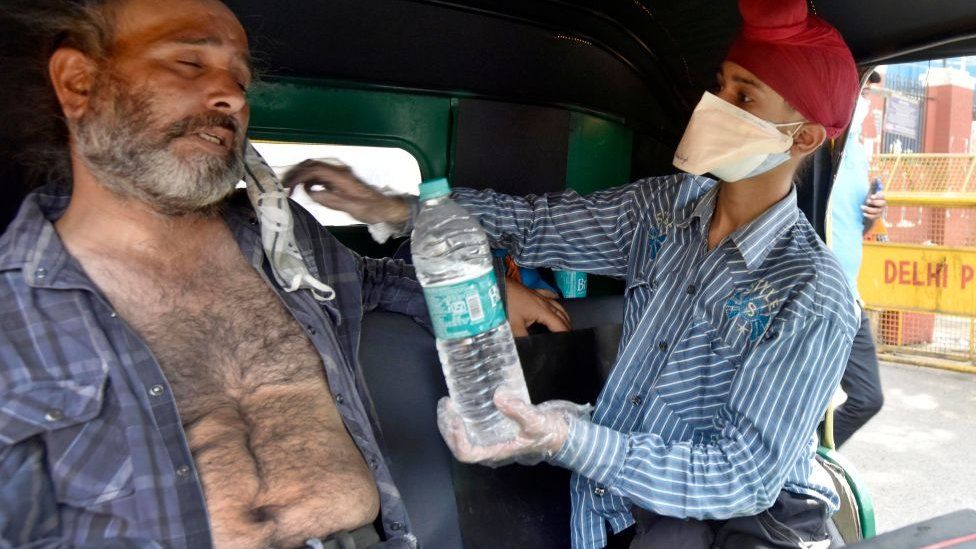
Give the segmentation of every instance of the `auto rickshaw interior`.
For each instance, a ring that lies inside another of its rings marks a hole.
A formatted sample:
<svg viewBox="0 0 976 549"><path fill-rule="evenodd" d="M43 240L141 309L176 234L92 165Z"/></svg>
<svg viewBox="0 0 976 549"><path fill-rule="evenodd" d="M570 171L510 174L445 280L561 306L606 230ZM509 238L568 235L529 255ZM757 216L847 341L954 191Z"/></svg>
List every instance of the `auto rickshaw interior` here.
<svg viewBox="0 0 976 549"><path fill-rule="evenodd" d="M735 0L705 0L333 0L328 2L227 0L248 32L261 79L250 90L252 140L399 147L415 156L424 179L447 176L452 184L522 195L572 188L583 194L649 176L674 173L670 158L700 93L713 85L715 72L740 24ZM363 364L397 481L421 542L431 547L567 547L569 531L568 473L548 467L488 469L454 462L436 431L434 403L446 391L430 335L409 320L389 313L367 316L361 348ZM966 0L891 3L883 0L811 0L810 9L835 25L846 38L864 75L875 64L976 54L976 3ZM621 286L615 280L592 281L591 298L568 304L575 330L572 334L535 334L518 342L533 400L561 398L593 402L614 359L620 334ZM821 235L837 147L825 146L815 157L799 181L799 204ZM0 164L4 181L0 226L6 226L27 189L25 169L13 160ZM346 244L363 255L390 256L398 244L375 245L361 225L330 229ZM857 487L849 488L855 524L838 527L847 542L872 532L869 503L857 501ZM0 131L0 149L6 159L15 158L19 137L10 126ZM17 90L7 88L0 104L15 100Z"/></svg>

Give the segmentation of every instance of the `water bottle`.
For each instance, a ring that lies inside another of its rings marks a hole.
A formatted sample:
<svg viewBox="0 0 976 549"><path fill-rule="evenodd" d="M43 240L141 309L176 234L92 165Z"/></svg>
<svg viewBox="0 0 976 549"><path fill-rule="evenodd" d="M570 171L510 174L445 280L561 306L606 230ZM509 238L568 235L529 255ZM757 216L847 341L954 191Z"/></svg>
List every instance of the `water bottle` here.
<svg viewBox="0 0 976 549"><path fill-rule="evenodd" d="M487 238L477 219L449 198L450 188L445 178L421 183L420 194L421 209L416 219L411 239L411 251L418 279L422 286L435 333L437 348L450 395L465 424L471 444L484 446L512 438L517 432L516 424L497 410L492 401L494 392L502 387L529 402L529 397L516 349L495 277Z"/></svg>
<svg viewBox="0 0 976 549"><path fill-rule="evenodd" d="M586 297L587 293L587 277L586 273L579 271L572 271L556 270L554 273L555 282L561 293L563 298L569 299Z"/></svg>

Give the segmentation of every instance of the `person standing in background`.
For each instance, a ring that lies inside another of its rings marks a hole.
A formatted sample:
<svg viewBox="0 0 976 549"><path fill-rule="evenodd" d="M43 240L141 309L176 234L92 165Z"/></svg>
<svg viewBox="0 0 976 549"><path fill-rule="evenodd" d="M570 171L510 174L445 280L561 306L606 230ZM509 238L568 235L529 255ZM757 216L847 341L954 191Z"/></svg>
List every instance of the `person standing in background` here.
<svg viewBox="0 0 976 549"><path fill-rule="evenodd" d="M857 104L831 194L831 213L830 246L837 258L858 302L857 280L862 258L863 237L880 217L886 204L882 190L869 182L869 157L862 141L862 123L869 114L869 101L866 96L873 85L881 81L877 72L872 72ZM847 395L847 400L834 411L834 442L838 448L880 411L884 401L875 346L868 315L864 314L862 302L862 313L859 326L840 385Z"/></svg>

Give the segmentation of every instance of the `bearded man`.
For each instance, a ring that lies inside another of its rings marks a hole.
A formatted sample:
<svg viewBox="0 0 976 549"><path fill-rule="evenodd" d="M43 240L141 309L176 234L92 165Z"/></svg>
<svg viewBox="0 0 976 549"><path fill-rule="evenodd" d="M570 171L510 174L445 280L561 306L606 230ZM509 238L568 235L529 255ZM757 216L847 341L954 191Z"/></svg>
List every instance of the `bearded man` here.
<svg viewBox="0 0 976 549"><path fill-rule="evenodd" d="M363 259L341 246L300 208L292 209L270 171L244 140L249 115L245 92L252 78L246 34L233 14L217 0L90 0L61 3L62 12L32 19L58 39L47 45L46 76L67 141L53 146L54 167L63 161L68 186L46 187L29 194L0 243L0 545L186 547L415 547L405 509L378 444L367 393L356 360L362 311L381 308L427 321L426 307L411 268L398 261ZM243 174L254 209L231 196Z"/></svg>

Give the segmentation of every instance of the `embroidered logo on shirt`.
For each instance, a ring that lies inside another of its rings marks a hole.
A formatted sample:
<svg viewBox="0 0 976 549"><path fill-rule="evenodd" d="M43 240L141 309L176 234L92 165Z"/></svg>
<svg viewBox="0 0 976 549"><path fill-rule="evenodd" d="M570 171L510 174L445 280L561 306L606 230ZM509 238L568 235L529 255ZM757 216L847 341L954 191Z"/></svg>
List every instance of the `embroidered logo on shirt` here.
<svg viewBox="0 0 976 549"><path fill-rule="evenodd" d="M663 212L659 212L655 217L656 225L649 228L649 235L650 255L652 260L655 259L663 244L673 224L670 216Z"/></svg>
<svg viewBox="0 0 976 549"><path fill-rule="evenodd" d="M779 300L773 297L773 289L771 285L760 279L747 290L736 290L732 296L727 301L724 308L727 319L739 319L739 332L748 334L750 341L755 341L767 329L773 310L779 305Z"/></svg>

